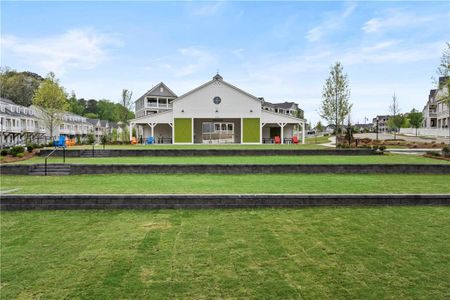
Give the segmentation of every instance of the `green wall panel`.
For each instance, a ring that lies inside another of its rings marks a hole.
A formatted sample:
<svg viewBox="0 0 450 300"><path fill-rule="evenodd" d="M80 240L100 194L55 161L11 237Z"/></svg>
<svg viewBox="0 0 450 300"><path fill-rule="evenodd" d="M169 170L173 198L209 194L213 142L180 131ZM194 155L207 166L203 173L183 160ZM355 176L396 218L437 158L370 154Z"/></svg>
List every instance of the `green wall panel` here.
<svg viewBox="0 0 450 300"><path fill-rule="evenodd" d="M177 143L192 143L192 122L191 118L175 118L174 121L174 142Z"/></svg>
<svg viewBox="0 0 450 300"><path fill-rule="evenodd" d="M260 143L260 119L258 118L244 118L243 121L243 128L242 133L243 131L243 135L242 139L243 143Z"/></svg>

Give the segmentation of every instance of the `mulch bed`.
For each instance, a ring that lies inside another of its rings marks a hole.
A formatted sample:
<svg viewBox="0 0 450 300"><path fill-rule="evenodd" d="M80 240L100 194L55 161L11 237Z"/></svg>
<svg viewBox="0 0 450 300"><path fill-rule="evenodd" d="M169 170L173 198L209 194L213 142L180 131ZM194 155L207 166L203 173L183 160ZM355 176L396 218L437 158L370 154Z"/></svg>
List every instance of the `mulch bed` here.
<svg viewBox="0 0 450 300"><path fill-rule="evenodd" d="M431 158L441 160L450 161L450 157L438 156L430 155L428 154L424 154L423 157Z"/></svg>
<svg viewBox="0 0 450 300"><path fill-rule="evenodd" d="M37 150L33 150L33 152L31 153L27 151L24 152L24 156L19 158L20 157L16 157L9 155L5 156L1 158L1 163L14 163L14 162L27 160L33 157L37 152Z"/></svg>

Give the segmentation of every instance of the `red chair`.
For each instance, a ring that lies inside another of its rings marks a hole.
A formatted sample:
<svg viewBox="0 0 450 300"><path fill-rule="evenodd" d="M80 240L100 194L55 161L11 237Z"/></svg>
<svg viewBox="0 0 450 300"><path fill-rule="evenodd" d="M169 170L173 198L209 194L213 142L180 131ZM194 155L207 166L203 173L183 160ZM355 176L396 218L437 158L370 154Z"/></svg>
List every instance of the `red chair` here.
<svg viewBox="0 0 450 300"><path fill-rule="evenodd" d="M281 144L281 140L280 136L275 136L274 139L275 144Z"/></svg>
<svg viewBox="0 0 450 300"><path fill-rule="evenodd" d="M294 144L298 144L299 140L298 142L298 138L299 137L295 136L293 137L292 138L292 143Z"/></svg>

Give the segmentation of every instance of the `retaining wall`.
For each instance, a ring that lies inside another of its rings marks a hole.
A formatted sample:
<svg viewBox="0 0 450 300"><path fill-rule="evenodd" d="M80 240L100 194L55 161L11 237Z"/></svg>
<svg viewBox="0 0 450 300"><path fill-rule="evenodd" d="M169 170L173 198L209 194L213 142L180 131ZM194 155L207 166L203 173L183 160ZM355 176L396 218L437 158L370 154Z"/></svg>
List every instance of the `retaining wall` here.
<svg viewBox="0 0 450 300"><path fill-rule="evenodd" d="M418 195L407 194L403 195L203 195L96 195L14 195L10 194L1 196L0 203L0 210L31 210L82 209L162 209L185 208L247 208L270 207L302 207L325 206L368 206L433 205L450 205L450 195L446 194L440 195L432 195L428 194Z"/></svg>
<svg viewBox="0 0 450 300"><path fill-rule="evenodd" d="M450 174L450 164L169 164L165 165L155 164L65 164L70 167L70 175L101 174L294 174L318 174L322 173L345 174ZM6 175L27 175L34 165L21 165L5 164L0 166L0 173Z"/></svg>
<svg viewBox="0 0 450 300"><path fill-rule="evenodd" d="M370 149L233 149L166 149L106 149L105 153L109 153L108 157L121 157L144 156L276 156L280 155L284 156L289 155L367 155L378 154L377 152ZM82 152L91 153L93 152L90 150L66 150L66 157L80 157ZM54 149L41 149L39 155L40 156L46 156ZM51 156L63 156L63 150L58 150ZM95 150L96 154L101 152L104 150Z"/></svg>

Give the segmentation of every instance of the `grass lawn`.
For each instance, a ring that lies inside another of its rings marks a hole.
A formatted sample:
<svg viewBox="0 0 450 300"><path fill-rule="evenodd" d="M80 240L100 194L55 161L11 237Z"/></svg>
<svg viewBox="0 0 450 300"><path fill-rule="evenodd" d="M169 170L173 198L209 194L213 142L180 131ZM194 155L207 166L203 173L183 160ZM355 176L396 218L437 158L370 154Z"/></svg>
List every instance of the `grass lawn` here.
<svg viewBox="0 0 450 300"><path fill-rule="evenodd" d="M349 156L317 155L319 156L217 156L197 157L193 156L183 157L153 157L149 156L141 157L119 157L97 158L66 158L66 163L93 164L381 164L379 163L394 164L450 164L449 161L440 160L413 155L406 155L387 154L383 155ZM33 157L32 159L15 162L20 164L39 163L44 163L45 158L41 157ZM63 158L55 157L48 160L49 163L61 163Z"/></svg>
<svg viewBox="0 0 450 300"><path fill-rule="evenodd" d="M235 175L213 174L109 174L103 175L49 176L25 176L5 175L1 176L1 190L19 189L13 193L27 194L66 193L80 194L87 193L100 194L104 193L119 194L129 193L144 194L165 194L169 193L186 194L203 193L207 194L272 193L281 193L342 194L347 193L351 194L384 193L391 194L400 193L450 193L450 175L385 174L247 174Z"/></svg>
<svg viewBox="0 0 450 300"><path fill-rule="evenodd" d="M300 209L172 210L144 211L127 210L103 211L44 211L2 212L1 225L1 299L162 299L173 298L196 299L383 299L450 299L450 254L448 244L450 237L450 207L381 207L376 208L316 208Z"/></svg>
<svg viewBox="0 0 450 300"><path fill-rule="evenodd" d="M105 149L107 150L110 149L326 149L329 147L322 146L319 144L327 143L329 137L318 137L316 138L305 138L305 144L264 144L254 145L232 144L205 144L183 145L162 144L146 145L107 145ZM82 145L78 146L73 146L67 148L70 149L92 149L92 145ZM103 145L96 145L94 149L103 149Z"/></svg>

